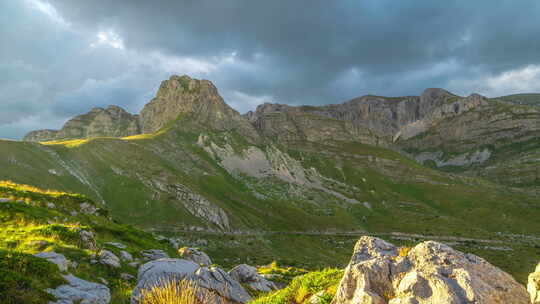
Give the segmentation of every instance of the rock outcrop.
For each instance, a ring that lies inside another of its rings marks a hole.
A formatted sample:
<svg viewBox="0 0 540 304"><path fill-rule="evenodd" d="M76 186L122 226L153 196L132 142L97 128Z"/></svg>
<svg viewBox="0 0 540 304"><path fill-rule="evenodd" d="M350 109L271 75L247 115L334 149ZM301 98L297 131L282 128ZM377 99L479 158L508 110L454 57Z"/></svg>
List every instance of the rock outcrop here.
<svg viewBox="0 0 540 304"><path fill-rule="evenodd" d="M535 271L529 275L528 280L527 289L530 295L531 303L534 304L540 304L540 262L536 267Z"/></svg>
<svg viewBox="0 0 540 304"><path fill-rule="evenodd" d="M48 261L57 265L60 271L64 272L68 270L69 261L68 260L64 255L51 251L53 252L41 252L34 255L37 257L42 258L47 260Z"/></svg>
<svg viewBox="0 0 540 304"><path fill-rule="evenodd" d="M207 266L208 266L212 265L211 259L209 257L206 253L201 251L195 248L185 247L178 250L181 257L185 259L190 260L200 265Z"/></svg>
<svg viewBox="0 0 540 304"><path fill-rule="evenodd" d="M190 123L196 123L200 126L222 131L230 131L234 130L249 139L253 140L257 140L258 134L248 120L242 116L236 111L226 104L218 92L217 88L209 80L198 80L185 76L173 76L168 80L162 82L155 98L146 105L141 112L141 121L143 133L153 133L164 127L172 121L178 118L188 118Z"/></svg>
<svg viewBox="0 0 540 304"><path fill-rule="evenodd" d="M34 142L41 142L54 140L56 139L58 134L58 130L46 129L42 130L40 130L32 131L25 135L26 136L22 139L25 141Z"/></svg>
<svg viewBox="0 0 540 304"><path fill-rule="evenodd" d="M426 89L421 96L385 97L368 95L341 104L321 106L292 106L277 104L264 104L259 106L255 112L250 112L246 116L263 136L276 139L281 142L302 140L317 141L330 139L356 141L371 144L391 143L401 137L410 138L425 131L439 120L460 114L471 109L487 104L487 99L477 94L464 98L452 94L442 89Z"/></svg>
<svg viewBox="0 0 540 304"><path fill-rule="evenodd" d="M251 300L250 296L238 282L234 280L224 271L217 267L201 267L192 261L181 259L161 259L146 263L140 267L137 279L137 284L133 292L131 300L132 304L140 303L142 290L147 290L167 280L174 280L178 281L185 280L190 280L198 287L210 291L210 295L214 297L211 303L233 304L242 303L246 303Z"/></svg>
<svg viewBox="0 0 540 304"><path fill-rule="evenodd" d="M60 286L54 289L48 289L47 291L58 299L54 302L50 302L50 304L73 304L77 303L82 304L108 304L111 300L110 291L108 287L104 285L90 282L81 279L70 274L63 277L68 283Z"/></svg>
<svg viewBox="0 0 540 304"><path fill-rule="evenodd" d="M277 285L263 277L258 273L256 268L252 266L244 264L242 264L235 267L230 271L229 270L229 275L235 280L241 283L246 284L252 289L258 291L265 292L269 292L273 290L278 290Z"/></svg>
<svg viewBox="0 0 540 304"><path fill-rule="evenodd" d="M60 131L48 130L33 131L24 137L24 141L45 141L69 139L76 139L96 137L121 137L140 134L139 115L133 115L127 112L123 109L117 106L112 105L104 109L97 107L85 114L77 116L65 123Z"/></svg>
<svg viewBox="0 0 540 304"><path fill-rule="evenodd" d="M415 303L420 304L437 303L520 304L529 303L529 296L526 289L514 280L511 276L477 256L457 251L444 244L431 241L421 243L409 250L401 250L386 241L373 237L363 236L356 244L352 258L346 270L332 304L396 304Z"/></svg>

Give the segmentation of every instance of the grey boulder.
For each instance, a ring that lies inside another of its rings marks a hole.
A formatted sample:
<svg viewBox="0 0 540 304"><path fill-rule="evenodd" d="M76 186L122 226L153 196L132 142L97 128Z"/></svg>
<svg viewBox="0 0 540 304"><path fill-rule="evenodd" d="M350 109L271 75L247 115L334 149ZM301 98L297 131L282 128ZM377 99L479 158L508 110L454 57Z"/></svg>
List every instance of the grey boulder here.
<svg viewBox="0 0 540 304"><path fill-rule="evenodd" d="M69 261L67 259L64 255L51 251L53 252L43 252L35 254L34 256L45 259L52 263L56 264L60 270L60 271L64 272L68 270Z"/></svg>
<svg viewBox="0 0 540 304"><path fill-rule="evenodd" d="M110 291L108 287L103 285L86 281L69 274L64 276L68 283L60 286L55 289L47 289L47 291L58 299L54 302L50 302L50 304L108 304L111 300Z"/></svg>
<svg viewBox="0 0 540 304"><path fill-rule="evenodd" d="M114 268L120 268L121 266L120 259L113 253L107 250L101 250L98 257L100 263Z"/></svg>
<svg viewBox="0 0 540 304"><path fill-rule="evenodd" d="M229 275L235 280L241 283L247 284L252 289L258 291L267 292L278 289L275 283L268 280L259 274L258 273L256 268L252 266L246 264L242 264L235 267L230 271L229 270Z"/></svg>

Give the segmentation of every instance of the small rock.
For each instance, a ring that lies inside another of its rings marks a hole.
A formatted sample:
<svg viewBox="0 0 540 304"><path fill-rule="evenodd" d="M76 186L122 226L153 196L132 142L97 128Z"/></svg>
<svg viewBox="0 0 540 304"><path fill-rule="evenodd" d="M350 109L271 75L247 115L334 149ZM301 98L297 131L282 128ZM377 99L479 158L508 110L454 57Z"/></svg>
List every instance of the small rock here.
<svg viewBox="0 0 540 304"><path fill-rule="evenodd" d="M97 208L93 205L89 203L85 202L81 204L80 205L80 211L85 214L95 215L96 211L97 213L98 208Z"/></svg>
<svg viewBox="0 0 540 304"><path fill-rule="evenodd" d="M200 265L206 266L210 266L212 263L208 255L205 253L197 249L193 248L184 247L179 250L179 254L185 259L190 260Z"/></svg>
<svg viewBox="0 0 540 304"><path fill-rule="evenodd" d="M307 303L312 304L320 304L321 302L321 298L325 295L325 291L323 290L313 295L308 299Z"/></svg>
<svg viewBox="0 0 540 304"><path fill-rule="evenodd" d="M128 264L129 266L134 268L138 268L140 264L140 262L132 262Z"/></svg>
<svg viewBox="0 0 540 304"><path fill-rule="evenodd" d="M242 264L235 267L230 271L229 270L229 275L235 280L241 283L248 284L251 289L258 291L267 292L278 289L275 284L259 274L258 273L256 268L245 264Z"/></svg>
<svg viewBox="0 0 540 304"><path fill-rule="evenodd" d="M70 215L73 216L77 216L78 214L78 212L74 210L70 212Z"/></svg>
<svg viewBox="0 0 540 304"><path fill-rule="evenodd" d="M97 250L97 246L96 243L94 236L94 234L90 231L85 230L81 230L79 234L84 248L92 250Z"/></svg>
<svg viewBox="0 0 540 304"><path fill-rule="evenodd" d="M108 286L109 284L109 282L105 279L101 277L98 277L98 280L103 284Z"/></svg>
<svg viewBox="0 0 540 304"><path fill-rule="evenodd" d="M116 242L107 242L104 244L110 245L116 247L120 249L126 249L127 247L126 245Z"/></svg>
<svg viewBox="0 0 540 304"><path fill-rule="evenodd" d="M107 250L102 250L99 254L99 260L101 264L107 265L114 268L120 268L121 266L120 259L113 253Z"/></svg>
<svg viewBox="0 0 540 304"><path fill-rule="evenodd" d="M46 205L47 208L54 209L56 208L55 204L51 202L47 202Z"/></svg>
<svg viewBox="0 0 540 304"><path fill-rule="evenodd" d="M128 262L134 261L133 260L133 256L128 252L123 250L121 251L120 252L120 256L121 260Z"/></svg>
<svg viewBox="0 0 540 304"><path fill-rule="evenodd" d="M76 303L85 304L108 304L111 300L110 291L108 287L103 285L86 281L69 274L63 277L67 280L68 284L62 285L54 289L47 289L47 292L56 297L57 301L55 302L49 302L49 304L72 304Z"/></svg>
<svg viewBox="0 0 540 304"><path fill-rule="evenodd" d="M9 202L12 200L8 198L0 198L0 203L4 203Z"/></svg>
<svg viewBox="0 0 540 304"><path fill-rule="evenodd" d="M52 263L56 264L60 270L61 272L67 271L69 262L64 255L56 253L57 252L51 251L53 252L42 252L34 255L34 256L45 259Z"/></svg>
<svg viewBox="0 0 540 304"><path fill-rule="evenodd" d="M150 250L145 250L141 251L141 255L147 260L155 260L165 258L169 258L169 255L165 252L163 250L153 249L148 249Z"/></svg>
<svg viewBox="0 0 540 304"><path fill-rule="evenodd" d="M120 276L123 280L130 281L135 279L135 276L132 275L127 273L121 273Z"/></svg>

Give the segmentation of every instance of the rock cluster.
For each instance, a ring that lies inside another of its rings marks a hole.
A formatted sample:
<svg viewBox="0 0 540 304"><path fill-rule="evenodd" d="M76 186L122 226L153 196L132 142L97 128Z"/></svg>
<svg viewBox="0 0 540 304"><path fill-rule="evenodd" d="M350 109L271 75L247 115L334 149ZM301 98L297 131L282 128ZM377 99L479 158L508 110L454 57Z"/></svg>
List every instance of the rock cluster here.
<svg viewBox="0 0 540 304"><path fill-rule="evenodd" d="M409 250L401 250L386 241L372 237L364 236L356 244L352 259L347 267L332 304L406 304L414 303L418 304L439 303L458 304L462 303L495 304L520 304L529 303L529 296L526 289L514 280L511 276L477 256L457 251L444 244L431 241L421 243Z"/></svg>
<svg viewBox="0 0 540 304"><path fill-rule="evenodd" d="M65 123L63 127L58 131L52 130L40 130L31 132L24 137L24 141L47 141L65 139L72 139L98 137L121 137L133 135L140 133L139 116L130 114L120 107L112 105L106 108L95 107L89 112L85 114L77 116Z"/></svg>

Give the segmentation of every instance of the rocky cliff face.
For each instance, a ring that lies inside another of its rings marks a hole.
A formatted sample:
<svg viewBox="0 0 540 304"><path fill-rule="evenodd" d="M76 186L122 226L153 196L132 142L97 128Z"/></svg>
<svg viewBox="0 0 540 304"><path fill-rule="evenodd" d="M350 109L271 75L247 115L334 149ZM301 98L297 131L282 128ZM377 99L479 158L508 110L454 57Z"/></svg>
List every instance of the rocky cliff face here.
<svg viewBox="0 0 540 304"><path fill-rule="evenodd" d="M157 131L176 119L184 117L202 126L221 131L235 131L253 140L258 139L258 134L248 121L236 111L227 105L219 94L216 87L209 80L201 80L193 79L187 76L172 76L169 80L163 81L155 98L146 105L141 112L142 133L152 133Z"/></svg>
<svg viewBox="0 0 540 304"><path fill-rule="evenodd" d="M138 115L134 115L130 114L120 107L111 105L105 109L97 107L85 114L77 116L65 123L61 130L57 131L51 130L43 130L30 132L24 139L26 141L46 141L64 139L72 139L98 137L121 137L133 135L140 133L139 119Z"/></svg>
<svg viewBox="0 0 540 304"><path fill-rule="evenodd" d="M358 141L370 144L387 144L400 138L409 138L426 131L440 120L449 117L455 116L487 103L485 98L476 94L463 98L454 95L442 89L426 89L421 96L393 97L365 96L340 104L317 107L309 106L294 107L285 105L273 104L266 104L259 106L255 112L246 115L262 135L282 141L291 141L302 140L315 141L329 139Z"/></svg>

